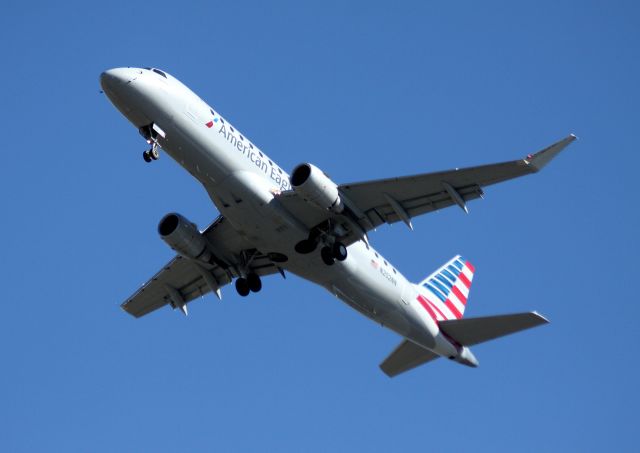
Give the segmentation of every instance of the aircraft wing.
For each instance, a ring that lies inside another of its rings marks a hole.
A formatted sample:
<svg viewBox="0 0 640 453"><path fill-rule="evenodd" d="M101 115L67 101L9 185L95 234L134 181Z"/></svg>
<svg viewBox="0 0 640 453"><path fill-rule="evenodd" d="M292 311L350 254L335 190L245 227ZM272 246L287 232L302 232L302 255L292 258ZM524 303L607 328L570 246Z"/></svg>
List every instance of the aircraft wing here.
<svg viewBox="0 0 640 453"><path fill-rule="evenodd" d="M208 265L198 263L178 255L169 262L147 282L122 304L122 308L128 313L136 317L141 317L169 303L173 308L180 308L186 313L186 303L213 290L220 297L219 289L230 282L238 275L235 265L238 256L245 256L251 270L261 276L273 274L280 271L269 258L251 247L231 226L225 218L220 215L203 233L210 243L215 246L220 263Z"/></svg>
<svg viewBox="0 0 640 453"><path fill-rule="evenodd" d="M362 230L366 232L384 223L394 223L402 220L412 229L411 218L454 205L458 205L467 212L466 202L483 196L483 187L537 172L567 146L577 138L573 134L542 150L523 159L500 163L411 176L344 184L339 186L339 190L345 204L353 214L352 219L356 220ZM329 219L340 221L343 214L337 214L312 206L291 190L280 195L280 199L284 206L311 228ZM359 239L351 235L345 243L349 243Z"/></svg>

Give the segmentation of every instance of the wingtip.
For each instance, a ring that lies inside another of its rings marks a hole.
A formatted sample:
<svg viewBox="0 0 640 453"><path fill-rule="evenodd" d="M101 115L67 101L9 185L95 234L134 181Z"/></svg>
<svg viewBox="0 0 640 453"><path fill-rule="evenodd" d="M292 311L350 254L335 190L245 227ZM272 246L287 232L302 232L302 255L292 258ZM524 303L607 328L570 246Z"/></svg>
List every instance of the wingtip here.
<svg viewBox="0 0 640 453"><path fill-rule="evenodd" d="M138 318L142 316L141 314L130 311L130 307L128 307L128 302L130 301L128 301L121 304L120 303L120 307L123 311L129 315L133 316L134 318Z"/></svg>
<svg viewBox="0 0 640 453"><path fill-rule="evenodd" d="M541 321L541 323L546 324L550 323L549 319L542 315L538 312L536 311L531 312L531 314L535 316L536 316L537 319Z"/></svg>
<svg viewBox="0 0 640 453"><path fill-rule="evenodd" d="M379 368L386 377L387 375L387 378L392 378L396 376L396 374L391 373L391 372L384 368L382 364L381 365L380 363Z"/></svg>

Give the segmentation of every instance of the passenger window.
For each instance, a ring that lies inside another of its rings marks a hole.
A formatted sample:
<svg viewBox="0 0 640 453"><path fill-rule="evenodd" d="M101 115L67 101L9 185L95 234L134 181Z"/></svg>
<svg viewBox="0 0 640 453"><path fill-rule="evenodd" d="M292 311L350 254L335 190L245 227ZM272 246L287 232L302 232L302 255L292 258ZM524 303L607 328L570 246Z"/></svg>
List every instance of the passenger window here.
<svg viewBox="0 0 640 453"><path fill-rule="evenodd" d="M231 132L235 132L234 128L231 126L230 127Z"/></svg>

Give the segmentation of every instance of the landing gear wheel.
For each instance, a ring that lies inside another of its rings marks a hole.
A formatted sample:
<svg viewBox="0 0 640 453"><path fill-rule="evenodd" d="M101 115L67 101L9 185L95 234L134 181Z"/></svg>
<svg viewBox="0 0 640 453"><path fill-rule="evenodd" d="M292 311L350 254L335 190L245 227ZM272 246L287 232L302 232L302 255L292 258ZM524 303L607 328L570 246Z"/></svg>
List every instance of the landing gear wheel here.
<svg viewBox="0 0 640 453"><path fill-rule="evenodd" d="M345 245L340 242L336 241L333 245L332 249L332 253L334 258L339 261L344 261L347 257L347 249Z"/></svg>
<svg viewBox="0 0 640 453"><path fill-rule="evenodd" d="M256 293L260 291L262 287L261 279L258 275L254 273L251 273L247 275L247 281L250 291Z"/></svg>
<svg viewBox="0 0 640 453"><path fill-rule="evenodd" d="M149 151L148 153L152 160L158 160L160 156L158 151L157 146L154 145Z"/></svg>
<svg viewBox="0 0 640 453"><path fill-rule="evenodd" d="M144 151L143 153L143 157L144 161L148 163L152 161L152 157L150 155L148 151Z"/></svg>
<svg viewBox="0 0 640 453"><path fill-rule="evenodd" d="M236 289L239 295L243 297L246 297L250 292L250 288L247 279L243 278L238 278L235 283Z"/></svg>
<svg viewBox="0 0 640 453"><path fill-rule="evenodd" d="M333 265L335 261L332 251L329 247L323 247L321 250L321 257L324 263L329 266Z"/></svg>

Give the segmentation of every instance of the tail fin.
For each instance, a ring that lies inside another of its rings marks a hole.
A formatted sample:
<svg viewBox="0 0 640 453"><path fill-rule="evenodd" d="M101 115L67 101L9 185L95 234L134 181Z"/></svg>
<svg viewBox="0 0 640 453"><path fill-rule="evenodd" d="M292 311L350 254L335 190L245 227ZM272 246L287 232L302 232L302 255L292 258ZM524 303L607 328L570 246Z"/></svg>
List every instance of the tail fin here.
<svg viewBox="0 0 640 453"><path fill-rule="evenodd" d="M459 255L457 255L415 287L419 293L418 300L434 320L438 321L459 319L463 316L475 270L474 266Z"/></svg>

